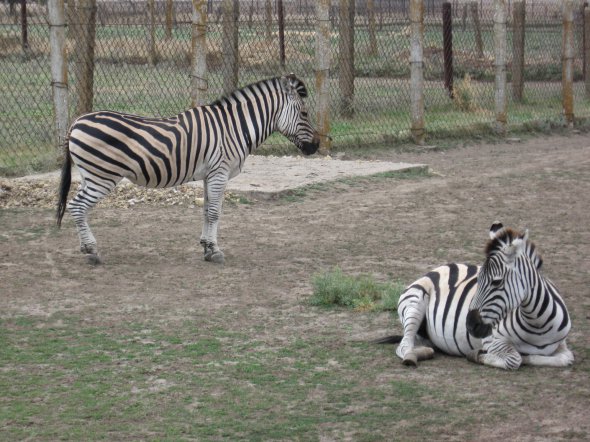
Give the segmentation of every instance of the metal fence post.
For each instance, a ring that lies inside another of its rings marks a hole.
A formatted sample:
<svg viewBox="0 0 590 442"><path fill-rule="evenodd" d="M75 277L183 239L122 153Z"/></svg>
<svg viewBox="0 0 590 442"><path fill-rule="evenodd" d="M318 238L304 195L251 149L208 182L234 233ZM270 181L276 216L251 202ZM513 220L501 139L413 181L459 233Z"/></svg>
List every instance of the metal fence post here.
<svg viewBox="0 0 590 442"><path fill-rule="evenodd" d="M496 129L499 134L505 134L507 123L507 104L506 87L507 83L506 72L506 52L507 47L506 28L506 0L495 0L494 27L494 42L495 64L495 115Z"/></svg>
<svg viewBox="0 0 590 442"><path fill-rule="evenodd" d="M321 152L326 152L330 150L331 146L331 142L329 137L330 129L330 118L329 109L330 105L329 94L330 47L330 35L331 31L330 14L330 0L319 0L316 4L317 25L316 28L316 63L317 69L315 75L316 81L317 103L317 120L318 130L320 134L320 148Z"/></svg>
<svg viewBox="0 0 590 442"><path fill-rule="evenodd" d="M206 60L207 48L207 0L193 0L192 21L192 61L191 84L191 103L193 107L205 104L207 100L206 96L208 88L207 75L208 77Z"/></svg>
<svg viewBox="0 0 590 442"><path fill-rule="evenodd" d="M50 45L51 49L50 56L53 96L55 129L57 146L60 148L65 141L68 129L69 123L68 88L67 67L67 60L65 26L66 28L64 5L64 0L48 0L48 18L50 30Z"/></svg>
<svg viewBox="0 0 590 442"><path fill-rule="evenodd" d="M572 0L563 0L563 31L562 54L562 92L563 110L566 126L573 129L574 119L573 88L574 38L574 9Z"/></svg>
<svg viewBox="0 0 590 442"><path fill-rule="evenodd" d="M424 126L424 88L423 65L424 24L424 4L423 0L411 0L410 5L410 20L411 24L410 47L410 58L411 80L410 92L411 100L411 132L412 138L415 143L420 145L424 143L424 137L425 133Z"/></svg>

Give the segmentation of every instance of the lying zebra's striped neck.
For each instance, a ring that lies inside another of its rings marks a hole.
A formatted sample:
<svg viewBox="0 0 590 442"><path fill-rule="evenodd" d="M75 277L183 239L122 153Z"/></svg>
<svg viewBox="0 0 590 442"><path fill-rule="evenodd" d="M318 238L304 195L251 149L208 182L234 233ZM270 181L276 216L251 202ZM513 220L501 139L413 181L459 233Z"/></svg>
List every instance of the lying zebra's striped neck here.
<svg viewBox="0 0 590 442"><path fill-rule="evenodd" d="M555 286L548 280L544 278L541 274L535 272L531 276L534 282L531 286L528 294L518 309L517 319L521 327L533 334L541 334L552 328L556 328L565 334L569 331L569 316L567 310L559 293Z"/></svg>

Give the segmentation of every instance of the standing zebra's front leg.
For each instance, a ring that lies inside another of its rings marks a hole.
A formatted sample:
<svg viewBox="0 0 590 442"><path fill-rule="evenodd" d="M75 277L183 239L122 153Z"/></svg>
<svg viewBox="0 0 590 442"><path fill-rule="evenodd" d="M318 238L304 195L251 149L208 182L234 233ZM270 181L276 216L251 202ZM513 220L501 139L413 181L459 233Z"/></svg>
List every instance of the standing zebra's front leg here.
<svg viewBox="0 0 590 442"><path fill-rule="evenodd" d="M228 179L227 174L218 172L209 176L204 179L204 207L203 205L204 219L203 230L200 242L204 248L204 260L216 263L224 263L224 255L217 243L217 234L219 222L221 214L224 192Z"/></svg>
<svg viewBox="0 0 590 442"><path fill-rule="evenodd" d="M200 243L204 250L205 261L207 260L208 248L207 244L208 232L209 221L208 212L209 202L208 193L207 178L203 178L203 220L202 231L200 239Z"/></svg>

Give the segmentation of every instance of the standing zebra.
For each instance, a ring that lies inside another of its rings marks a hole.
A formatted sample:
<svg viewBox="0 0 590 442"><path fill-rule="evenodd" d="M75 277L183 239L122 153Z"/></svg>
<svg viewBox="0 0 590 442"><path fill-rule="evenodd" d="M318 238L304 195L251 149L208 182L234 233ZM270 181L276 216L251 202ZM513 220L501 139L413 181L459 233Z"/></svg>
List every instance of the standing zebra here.
<svg viewBox="0 0 590 442"><path fill-rule="evenodd" d="M566 341L571 325L568 312L558 291L551 281L543 276L540 271L542 260L533 243L528 240L528 230L523 234L496 223L490 228L490 239L485 250L486 258L482 267L460 264L448 264L435 269L413 283L402 293L398 305L398 312L404 331L404 336L390 336L374 342L381 343L399 343L396 352L405 365L417 366L417 361L432 358L435 348L447 354L467 357L470 361L509 370L517 369L522 364L561 367L573 364L574 354L567 348Z"/></svg>
<svg viewBox="0 0 590 442"><path fill-rule="evenodd" d="M77 194L67 205L77 227L82 253L88 254L90 262L99 263L97 243L87 223L87 212L110 192L124 178L143 186L155 188L170 187L197 180L204 180L204 220L200 242L204 249L204 260L221 263L225 260L217 242L217 233L224 192L228 180L240 173L246 157L272 133L278 131L288 138L306 155L315 154L319 145L319 136L310 123L303 98L307 96L307 90L303 82L292 75L268 79L246 86L206 106L197 107L170 118L149 118L108 111L93 112L79 117L71 126L68 137L68 149L62 171L56 224L61 225L71 181L71 166L74 162L81 174L81 187Z"/></svg>

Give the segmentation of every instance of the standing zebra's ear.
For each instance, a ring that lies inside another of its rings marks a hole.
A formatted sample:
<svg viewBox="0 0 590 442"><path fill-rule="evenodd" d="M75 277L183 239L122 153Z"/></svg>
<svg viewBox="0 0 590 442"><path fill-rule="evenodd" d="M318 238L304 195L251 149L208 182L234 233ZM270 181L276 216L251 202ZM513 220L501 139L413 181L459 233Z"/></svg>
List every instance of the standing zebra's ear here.
<svg viewBox="0 0 590 442"><path fill-rule="evenodd" d="M292 94L296 91L298 95L302 98L306 98L308 94L305 84L292 73L291 73L286 76L281 78L281 84L283 88L288 94Z"/></svg>
<svg viewBox="0 0 590 442"><path fill-rule="evenodd" d="M495 239L502 230L504 228L503 224L497 221L495 222L494 222L490 228L489 235L491 240Z"/></svg>

